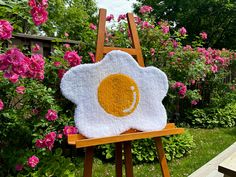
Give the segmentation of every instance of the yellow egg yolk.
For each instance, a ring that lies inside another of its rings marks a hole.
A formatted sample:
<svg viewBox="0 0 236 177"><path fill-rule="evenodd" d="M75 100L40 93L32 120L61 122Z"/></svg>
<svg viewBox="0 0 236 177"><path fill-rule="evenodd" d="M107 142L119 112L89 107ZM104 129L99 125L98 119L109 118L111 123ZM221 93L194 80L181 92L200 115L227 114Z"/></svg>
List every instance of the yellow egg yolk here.
<svg viewBox="0 0 236 177"><path fill-rule="evenodd" d="M128 76L123 74L112 74L102 80L98 88L98 101L102 108L108 113L113 115L117 117L123 117L128 115L132 113L136 108L139 102L140 95L139 94L139 90L134 80Z"/></svg>

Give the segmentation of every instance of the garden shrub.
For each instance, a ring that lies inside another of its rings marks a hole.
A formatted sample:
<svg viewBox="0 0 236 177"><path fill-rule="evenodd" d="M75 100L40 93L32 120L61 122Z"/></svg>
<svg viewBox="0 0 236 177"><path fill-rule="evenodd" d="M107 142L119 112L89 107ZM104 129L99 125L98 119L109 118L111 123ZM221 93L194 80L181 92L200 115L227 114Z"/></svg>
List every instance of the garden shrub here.
<svg viewBox="0 0 236 177"><path fill-rule="evenodd" d="M236 122L236 103L230 103L223 108L219 108L215 107L216 108L195 109L187 113L187 119L189 122L191 126L196 127L206 128L223 127L231 127L235 126Z"/></svg>
<svg viewBox="0 0 236 177"><path fill-rule="evenodd" d="M182 157L190 153L192 149L195 145L193 141L193 137L186 131L184 134L171 136L162 138L164 146L164 148L167 160L177 159ZM157 153L155 143L153 139L144 139L140 140L137 140L132 142L132 154L133 162L137 164L137 163L152 162L157 159ZM115 158L115 148L114 144L106 144L108 145L103 145L98 147L98 156L99 156L105 159L110 160Z"/></svg>
<svg viewBox="0 0 236 177"><path fill-rule="evenodd" d="M58 148L52 153L46 155L48 156L44 156L44 157L41 162L37 167L38 170L33 172L29 172L31 171L30 168L26 168L24 172L20 173L17 175L18 177L29 176L38 176L42 177L57 176L70 177L74 177L79 176L79 172L83 171L82 170L82 168L80 169L72 162L71 158L66 157L62 156L62 149Z"/></svg>

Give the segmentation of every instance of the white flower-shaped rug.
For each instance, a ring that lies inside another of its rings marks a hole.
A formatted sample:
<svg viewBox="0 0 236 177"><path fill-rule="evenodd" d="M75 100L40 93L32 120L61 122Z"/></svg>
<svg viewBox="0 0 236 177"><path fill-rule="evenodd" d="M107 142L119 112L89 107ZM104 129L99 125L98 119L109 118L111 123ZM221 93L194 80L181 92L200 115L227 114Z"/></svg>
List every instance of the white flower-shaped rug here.
<svg viewBox="0 0 236 177"><path fill-rule="evenodd" d="M163 98L166 96L168 89L168 81L164 72L154 67L140 67L133 57L127 53L118 50L108 53L100 62L93 64L84 64L71 68L63 77L61 81L61 90L63 95L68 99L77 105L75 112L75 123L80 133L89 138L102 137L116 135L118 135L131 128L143 131L161 130L166 126L167 120L166 111L162 103Z"/></svg>

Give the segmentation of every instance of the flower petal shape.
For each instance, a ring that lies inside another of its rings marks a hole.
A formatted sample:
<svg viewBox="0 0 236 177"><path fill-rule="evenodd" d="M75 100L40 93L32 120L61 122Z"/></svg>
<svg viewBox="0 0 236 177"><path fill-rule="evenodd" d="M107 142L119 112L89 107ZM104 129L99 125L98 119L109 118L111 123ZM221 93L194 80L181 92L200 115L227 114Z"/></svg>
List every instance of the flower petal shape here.
<svg viewBox="0 0 236 177"><path fill-rule="evenodd" d="M77 105L75 112L75 123L80 133L89 138L94 138L118 135L125 131L132 128L142 131L151 131L163 129L167 123L167 116L166 111L162 103L163 98L166 96L168 89L168 80L166 74L159 69L151 66L146 68L140 67L133 57L127 53L119 50L115 50L108 53L100 62L93 64L86 64L75 66L65 73L61 81L61 90L63 95L68 99Z"/></svg>

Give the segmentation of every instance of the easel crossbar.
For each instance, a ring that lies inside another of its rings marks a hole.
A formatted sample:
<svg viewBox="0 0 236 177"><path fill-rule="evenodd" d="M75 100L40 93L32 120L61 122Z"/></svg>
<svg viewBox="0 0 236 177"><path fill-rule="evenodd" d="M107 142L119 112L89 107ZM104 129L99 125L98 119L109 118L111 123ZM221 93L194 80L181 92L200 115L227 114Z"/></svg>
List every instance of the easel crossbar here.
<svg viewBox="0 0 236 177"><path fill-rule="evenodd" d="M171 124L164 129L160 131L140 132L129 133L123 134L116 136L112 136L100 138L92 138L88 139L80 134L68 135L68 144L72 145L76 145L76 148L88 147L93 146L104 144L115 143L119 142L130 141L147 138L151 138L158 137L167 136L171 135L180 134L184 132L184 130L183 128L179 128L173 127L175 125Z"/></svg>
<svg viewBox="0 0 236 177"><path fill-rule="evenodd" d="M132 48L125 48L111 47L104 47L104 49L103 53L106 54L113 50L119 50L129 53L129 54L134 56L137 55L137 50Z"/></svg>

